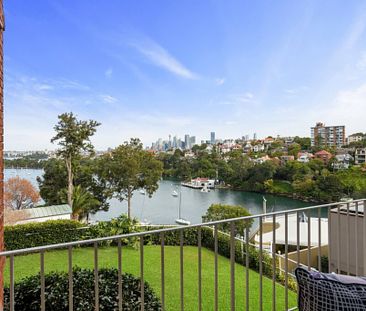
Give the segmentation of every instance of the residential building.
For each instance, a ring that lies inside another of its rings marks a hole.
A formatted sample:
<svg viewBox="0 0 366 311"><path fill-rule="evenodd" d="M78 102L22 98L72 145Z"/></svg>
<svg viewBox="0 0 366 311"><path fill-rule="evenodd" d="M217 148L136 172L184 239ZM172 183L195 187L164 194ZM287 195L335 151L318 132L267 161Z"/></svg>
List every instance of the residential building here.
<svg viewBox="0 0 366 311"><path fill-rule="evenodd" d="M250 142L246 142L248 143L244 146L243 151L244 153L248 153L252 151L253 149L253 147Z"/></svg>
<svg viewBox="0 0 366 311"><path fill-rule="evenodd" d="M284 156L280 156L280 161L281 165L285 165L286 163L290 161L294 161L295 159L296 158L292 155L282 155Z"/></svg>
<svg viewBox="0 0 366 311"><path fill-rule="evenodd" d="M347 153L343 154L339 154L335 156L336 161L333 164L333 168L337 170L344 169L348 169L350 165L351 161L353 161L354 158L349 154Z"/></svg>
<svg viewBox="0 0 366 311"><path fill-rule="evenodd" d="M315 158L322 160L325 165L327 165L328 164L330 159L332 158L332 154L329 152L325 150L321 150L321 151L315 153Z"/></svg>
<svg viewBox="0 0 366 311"><path fill-rule="evenodd" d="M366 148L358 148L357 150L356 148L355 155L355 164L358 165L366 163Z"/></svg>
<svg viewBox="0 0 366 311"><path fill-rule="evenodd" d="M256 152L261 152L265 150L265 146L262 144L258 144L253 146L253 151Z"/></svg>
<svg viewBox="0 0 366 311"><path fill-rule="evenodd" d="M335 147L339 148L346 144L345 127L344 125L338 126L325 126L325 123L318 122L315 127L311 127L311 145L319 147Z"/></svg>
<svg viewBox="0 0 366 311"><path fill-rule="evenodd" d="M72 211L71 207L67 204L60 205L56 205L39 207L31 208L24 210L26 214L25 218L17 222L17 224L31 223L38 222L43 222L51 220L64 220L71 219Z"/></svg>
<svg viewBox="0 0 366 311"><path fill-rule="evenodd" d="M297 161L303 163L307 163L315 156L311 153L305 152L299 152L297 156Z"/></svg>
<svg viewBox="0 0 366 311"><path fill-rule="evenodd" d="M347 144L358 142L364 140L362 139L366 139L366 135L365 135L362 133L354 133L356 134L349 135L347 139Z"/></svg>

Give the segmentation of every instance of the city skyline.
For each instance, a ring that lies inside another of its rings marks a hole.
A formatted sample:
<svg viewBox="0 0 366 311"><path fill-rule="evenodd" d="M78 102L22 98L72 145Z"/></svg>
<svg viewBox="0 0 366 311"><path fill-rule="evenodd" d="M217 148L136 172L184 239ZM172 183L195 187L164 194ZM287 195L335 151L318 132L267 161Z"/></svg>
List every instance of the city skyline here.
<svg viewBox="0 0 366 311"><path fill-rule="evenodd" d="M153 2L109 1L102 4L96 1L82 1L65 3L43 0L33 3L23 0L15 2L6 2L7 29L4 34L5 112L5 148L12 150L35 150L56 148L50 142L58 114L72 110L81 119L95 119L102 123L93 141L98 150L115 146L132 137L139 137L146 146L170 132L182 137L188 132L196 134L196 141L210 139L206 133L213 128L220 137L237 137L256 132L258 137L273 136L310 136L309 127L319 121L334 125L341 124L347 127L347 135L365 131L364 120L366 89L366 3L355 1L346 5L340 1L324 2L312 1L297 3L286 1L269 4L263 1L252 3L179 2L166 3L163 11Z"/></svg>

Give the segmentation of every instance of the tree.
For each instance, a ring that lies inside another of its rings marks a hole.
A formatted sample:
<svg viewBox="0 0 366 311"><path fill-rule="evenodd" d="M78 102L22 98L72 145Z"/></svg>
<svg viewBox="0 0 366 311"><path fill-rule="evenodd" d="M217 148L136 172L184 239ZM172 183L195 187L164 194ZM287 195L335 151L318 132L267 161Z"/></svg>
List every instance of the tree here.
<svg viewBox="0 0 366 311"><path fill-rule="evenodd" d="M74 187L73 197L72 214L74 219L77 220L81 220L85 218L88 218L89 212L101 203L91 194L91 193L84 189L79 185Z"/></svg>
<svg viewBox="0 0 366 311"><path fill-rule="evenodd" d="M13 210L20 210L30 208L34 206L40 200L40 196L38 192L31 183L31 182L25 179L21 179L18 175L17 177L13 177L9 179L5 182L4 189L4 203L6 208Z"/></svg>
<svg viewBox="0 0 366 311"><path fill-rule="evenodd" d="M107 186L118 200L127 200L128 204L128 217L131 218L131 201L134 191L143 188L150 197L158 188L158 183L161 177L163 170L163 164L150 153L144 150L139 140L140 139L131 139L129 143L127 142L119 146L109 153L104 155L100 159L101 162L99 166L101 170L100 176Z"/></svg>
<svg viewBox="0 0 366 311"><path fill-rule="evenodd" d="M91 196L95 198L100 203L97 205L90 206L89 213L94 213L100 210L108 211L110 194L106 186L98 176L100 169L98 166L99 162L95 159L83 157L77 164L74 177L74 186L75 188L79 186ZM59 159L50 159L45 164L43 176L37 178L40 190L40 195L47 205L63 204L67 202L67 174L65 162Z"/></svg>
<svg viewBox="0 0 366 311"><path fill-rule="evenodd" d="M250 216L251 215L247 209L242 206L238 205L213 204L212 204L208 209L205 214L202 218L203 222L207 222L228 219L241 217ZM245 229L250 227L254 221L251 218L250 220L236 221L235 224L236 231L243 235ZM225 223L218 225L218 229L226 232L230 232L230 223Z"/></svg>
<svg viewBox="0 0 366 311"><path fill-rule="evenodd" d="M96 128L101 124L93 120L85 121L77 120L76 116L71 112L69 113L64 113L58 116L59 122L54 128L56 135L51 140L52 143L57 142L60 147L56 154L61 157L65 161L67 172L67 182L68 186L67 191L67 201L70 207L72 207L73 201L73 193L74 183L75 167L77 162L80 158L82 153L85 152L89 153L93 152L93 146L89 138L94 135L96 131Z"/></svg>

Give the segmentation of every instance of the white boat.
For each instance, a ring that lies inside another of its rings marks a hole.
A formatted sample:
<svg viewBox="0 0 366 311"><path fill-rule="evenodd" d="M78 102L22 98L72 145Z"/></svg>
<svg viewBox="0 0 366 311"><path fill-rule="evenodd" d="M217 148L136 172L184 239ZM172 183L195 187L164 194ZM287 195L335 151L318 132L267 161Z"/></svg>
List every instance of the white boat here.
<svg viewBox="0 0 366 311"><path fill-rule="evenodd" d="M174 190L172 193L172 196L177 197L178 197L178 192Z"/></svg>
<svg viewBox="0 0 366 311"><path fill-rule="evenodd" d="M181 217L181 206L182 194L180 191L180 195L179 198L180 196L178 211L178 217L175 221L177 224L182 225L190 225L191 223L190 221L185 219Z"/></svg>
<svg viewBox="0 0 366 311"><path fill-rule="evenodd" d="M142 220L144 221L140 221L140 225L142 226L146 226L151 225L151 222L146 219Z"/></svg>
<svg viewBox="0 0 366 311"><path fill-rule="evenodd" d="M211 191L210 190L207 185L206 183L200 191L203 193L207 193Z"/></svg>
<svg viewBox="0 0 366 311"><path fill-rule="evenodd" d="M141 189L140 192L141 195L145 195L146 193L144 189Z"/></svg>
<svg viewBox="0 0 366 311"><path fill-rule="evenodd" d="M183 219L179 218L181 219L176 219L175 222L180 225L190 225L191 223L190 221Z"/></svg>

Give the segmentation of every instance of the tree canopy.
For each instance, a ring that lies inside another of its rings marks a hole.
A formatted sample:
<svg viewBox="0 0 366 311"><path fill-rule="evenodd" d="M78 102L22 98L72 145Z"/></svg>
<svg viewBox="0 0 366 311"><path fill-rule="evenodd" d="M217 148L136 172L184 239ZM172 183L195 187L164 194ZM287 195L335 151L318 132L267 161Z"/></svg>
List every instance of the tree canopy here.
<svg viewBox="0 0 366 311"><path fill-rule="evenodd" d="M126 199L128 203L128 217L131 218L131 200L135 190L144 189L150 197L158 188L158 183L161 177L163 170L162 163L155 158L152 154L144 150L142 145L139 139L131 139L130 142L126 142L103 156L99 159L100 163L99 166L101 179L113 195L116 198L121 201Z"/></svg>

